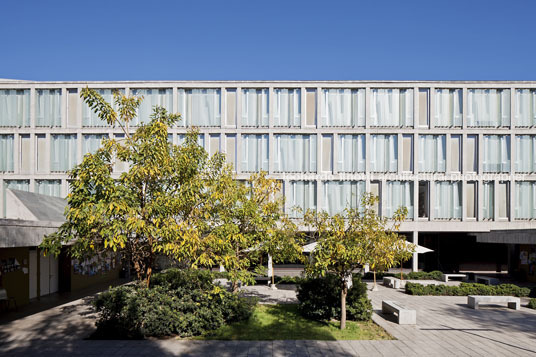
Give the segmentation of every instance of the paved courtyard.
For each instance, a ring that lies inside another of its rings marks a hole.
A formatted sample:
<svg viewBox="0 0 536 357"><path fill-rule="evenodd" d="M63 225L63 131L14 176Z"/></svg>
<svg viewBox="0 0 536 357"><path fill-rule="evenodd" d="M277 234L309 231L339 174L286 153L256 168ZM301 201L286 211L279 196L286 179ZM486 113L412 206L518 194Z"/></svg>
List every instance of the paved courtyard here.
<svg viewBox="0 0 536 357"><path fill-rule="evenodd" d="M120 341L94 341L85 339L94 329L95 316L87 304L88 298L78 300L12 321L0 324L0 356L6 356L179 356L345 356L349 355L374 356L536 356L536 311L522 307L518 312L504 307L488 307L473 311L466 306L466 297L425 297L409 296L400 291L379 286L379 291L369 292L376 313L372 318L398 340L388 341L195 341L168 339L164 340ZM384 299L395 300L410 308L417 310L417 326L401 326L391 322L389 317L378 314ZM289 290L281 289L272 297L268 288L258 287L249 291L271 301L291 302L293 295Z"/></svg>

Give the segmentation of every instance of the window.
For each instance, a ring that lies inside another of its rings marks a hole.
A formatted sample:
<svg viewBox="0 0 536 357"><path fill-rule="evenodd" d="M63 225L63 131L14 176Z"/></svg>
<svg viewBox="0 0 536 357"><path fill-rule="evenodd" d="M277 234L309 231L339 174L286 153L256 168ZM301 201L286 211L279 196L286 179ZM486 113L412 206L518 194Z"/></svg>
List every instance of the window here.
<svg viewBox="0 0 536 357"><path fill-rule="evenodd" d="M274 126L279 127L301 127L301 89L274 89Z"/></svg>
<svg viewBox="0 0 536 357"><path fill-rule="evenodd" d="M406 218L412 220L414 215L413 206L413 182L407 181L388 181L387 184L386 196L385 205L385 210L384 212L387 217L393 217L396 211L400 207L407 207L407 214Z"/></svg>
<svg viewBox="0 0 536 357"><path fill-rule="evenodd" d="M132 89L130 93L134 96L141 97L143 96L143 100L137 110L137 116L131 120L131 125L135 126L140 124L149 122L156 106L163 107L169 112L173 112L173 89Z"/></svg>
<svg viewBox="0 0 536 357"><path fill-rule="evenodd" d="M485 220L494 220L494 181L483 181L482 193L483 197L482 198L482 218Z"/></svg>
<svg viewBox="0 0 536 357"><path fill-rule="evenodd" d="M516 184L516 194L515 213L516 219L536 219L536 181L521 182L517 181Z"/></svg>
<svg viewBox="0 0 536 357"><path fill-rule="evenodd" d="M371 103L370 114L371 126L376 127L409 127L413 126L413 89L372 89L370 103Z"/></svg>
<svg viewBox="0 0 536 357"><path fill-rule="evenodd" d="M242 163L241 170L244 172L257 172L263 170L268 172L269 158L269 135L243 135L241 139L242 141Z"/></svg>
<svg viewBox="0 0 536 357"><path fill-rule="evenodd" d="M20 159L19 163L20 173L30 173L31 169L31 159L33 156L31 149L31 137L29 134L20 135L20 154L19 159Z"/></svg>
<svg viewBox="0 0 536 357"><path fill-rule="evenodd" d="M419 181L418 204L419 204L418 209L418 217L421 218L428 218L429 216L429 182L427 181Z"/></svg>
<svg viewBox="0 0 536 357"><path fill-rule="evenodd" d="M309 126L315 126L316 124L316 111L317 113L316 104L317 99L316 90L314 89L307 89L306 92L306 125Z"/></svg>
<svg viewBox="0 0 536 357"><path fill-rule="evenodd" d="M85 103L82 106L82 125L85 127L102 127L111 126L104 120L100 119L98 115ZM118 89L93 89L102 96L104 100L110 104L115 111L118 108L115 104L113 94ZM122 94L125 92L122 90L118 91Z"/></svg>
<svg viewBox="0 0 536 357"><path fill-rule="evenodd" d="M370 188L370 193L376 197L378 197L378 201L374 204L373 209L377 214L381 216L381 207L382 198L381 189L381 182L377 181L372 181L371 180L369 190Z"/></svg>
<svg viewBox="0 0 536 357"><path fill-rule="evenodd" d="M509 218L509 195L510 197L509 190L509 181L499 181L497 187L497 205L498 209L497 213L499 219L505 219Z"/></svg>
<svg viewBox="0 0 536 357"><path fill-rule="evenodd" d="M14 172L14 135L0 135L0 172Z"/></svg>
<svg viewBox="0 0 536 357"><path fill-rule="evenodd" d="M296 218L303 217L303 213L308 209L316 210L316 182L312 181L290 181L285 189L285 194L288 201L287 209L290 217ZM299 212L294 208L299 207L303 212Z"/></svg>
<svg viewBox="0 0 536 357"><path fill-rule="evenodd" d="M322 163L321 168L323 172L332 172L333 168L333 135L322 135L322 154L321 152Z"/></svg>
<svg viewBox="0 0 536 357"><path fill-rule="evenodd" d="M237 94L236 96L237 90L235 89L227 89L226 92L226 98L227 96L226 105L226 125L231 127L235 127L236 125L236 112Z"/></svg>
<svg viewBox="0 0 536 357"><path fill-rule="evenodd" d="M429 107L430 99L429 100L430 93L429 89L419 89L418 95L419 105L419 126L422 127L429 127L429 111L430 111Z"/></svg>
<svg viewBox="0 0 536 357"><path fill-rule="evenodd" d="M61 89L45 89L36 91L36 127L61 127L61 117L62 113L61 104Z"/></svg>
<svg viewBox="0 0 536 357"><path fill-rule="evenodd" d="M506 89L468 89L467 106L467 125L470 127L493 127L510 126L510 90Z"/></svg>
<svg viewBox="0 0 536 357"><path fill-rule="evenodd" d="M94 153L101 147L101 143L104 138L108 138L108 135L104 134L91 134L87 135L83 135L83 141L82 154L84 155L88 153Z"/></svg>
<svg viewBox="0 0 536 357"><path fill-rule="evenodd" d="M435 89L435 98L434 102L435 106L434 111L435 127L451 127L462 126L462 118L463 106L462 89Z"/></svg>
<svg viewBox="0 0 536 357"><path fill-rule="evenodd" d="M29 191L29 180L5 180L4 183L4 189L11 189L25 191Z"/></svg>
<svg viewBox="0 0 536 357"><path fill-rule="evenodd" d="M274 135L275 143L274 170L277 172L316 172L317 170L316 162L317 150L317 139L316 135Z"/></svg>
<svg viewBox="0 0 536 357"><path fill-rule="evenodd" d="M269 120L268 110L269 106L268 93L268 89L242 89L242 118L241 125L244 127L267 127Z"/></svg>
<svg viewBox="0 0 536 357"><path fill-rule="evenodd" d="M532 89L517 89L515 93L515 125L518 127L531 127L536 125L536 90Z"/></svg>
<svg viewBox="0 0 536 357"><path fill-rule="evenodd" d="M52 135L51 138L50 165L50 171L55 172L67 171L71 169L76 165L77 161L77 144L76 135Z"/></svg>
<svg viewBox="0 0 536 357"><path fill-rule="evenodd" d="M35 183L35 192L40 194L57 197L61 197L61 180L36 180Z"/></svg>
<svg viewBox="0 0 536 357"><path fill-rule="evenodd" d="M365 181L327 181L323 183L323 209L331 215L343 212L344 208L351 208L356 209L360 208L361 197L365 192Z"/></svg>
<svg viewBox="0 0 536 357"><path fill-rule="evenodd" d="M236 139L236 135L226 135L226 151L225 153L227 162L231 164L234 170L235 169L236 171L236 144L237 140Z"/></svg>
<svg viewBox="0 0 536 357"><path fill-rule="evenodd" d="M365 135L339 135L338 138L339 146L337 162L337 170L340 172L365 172L366 159L365 152Z"/></svg>
<svg viewBox="0 0 536 357"><path fill-rule="evenodd" d="M454 172L461 172L461 159L460 161L461 153L461 142L462 138L461 135L450 135L450 150L449 171Z"/></svg>
<svg viewBox="0 0 536 357"><path fill-rule="evenodd" d="M36 135L37 157L37 172L48 172L50 167L48 161L50 152L47 148L47 142L46 135L42 134Z"/></svg>
<svg viewBox="0 0 536 357"><path fill-rule="evenodd" d="M456 182L444 181L435 182L435 219L461 219L461 192L461 182L457 181Z"/></svg>
<svg viewBox="0 0 536 357"><path fill-rule="evenodd" d="M209 149L208 151L210 156L212 156L217 153L221 151L220 145L220 135L216 134L212 134L210 135L209 136Z"/></svg>
<svg viewBox="0 0 536 357"><path fill-rule="evenodd" d="M30 126L30 90L0 90L0 127L15 127Z"/></svg>
<svg viewBox="0 0 536 357"><path fill-rule="evenodd" d="M477 161L478 153L478 137L475 135L468 135L466 141L464 154L463 152L464 170L467 172L478 172L478 159Z"/></svg>
<svg viewBox="0 0 536 357"><path fill-rule="evenodd" d="M506 172L510 171L510 135L485 135L483 138L483 172L487 173Z"/></svg>
<svg viewBox="0 0 536 357"><path fill-rule="evenodd" d="M370 150L370 170L373 172L397 172L398 168L398 152L397 135L370 135L371 142L369 146Z"/></svg>
<svg viewBox="0 0 536 357"><path fill-rule="evenodd" d="M516 152L515 171L521 173L531 173L536 172L536 136L532 135L520 135L515 137L516 141Z"/></svg>
<svg viewBox="0 0 536 357"><path fill-rule="evenodd" d="M322 118L322 126L327 127L350 127L365 126L365 89L323 89L323 95Z"/></svg>
<svg viewBox="0 0 536 357"><path fill-rule="evenodd" d="M77 89L68 89L67 94L68 92L67 109L67 123L68 127L79 127L78 120L79 117L78 112L78 108L79 108L78 104L80 100L79 94Z"/></svg>
<svg viewBox="0 0 536 357"><path fill-rule="evenodd" d="M405 172L412 172L413 170L413 135L403 135L402 138L402 171Z"/></svg>
<svg viewBox="0 0 536 357"><path fill-rule="evenodd" d="M419 172L445 172L446 166L446 135L419 135Z"/></svg>
<svg viewBox="0 0 536 357"><path fill-rule="evenodd" d="M129 166L128 162L122 161L116 158L114 167L114 171L119 172L123 172L127 171ZM125 138L125 134L115 134L114 137L115 140L120 142L124 142Z"/></svg>
<svg viewBox="0 0 536 357"><path fill-rule="evenodd" d="M221 89L194 89L188 90L180 89L178 92L178 100L179 106L178 111L182 114L183 120L177 125L185 126L212 127L217 127L221 126Z"/></svg>
<svg viewBox="0 0 536 357"><path fill-rule="evenodd" d="M475 203L477 202L477 183L473 181L471 182L467 182L466 185L466 214L467 218L476 218L476 207Z"/></svg>

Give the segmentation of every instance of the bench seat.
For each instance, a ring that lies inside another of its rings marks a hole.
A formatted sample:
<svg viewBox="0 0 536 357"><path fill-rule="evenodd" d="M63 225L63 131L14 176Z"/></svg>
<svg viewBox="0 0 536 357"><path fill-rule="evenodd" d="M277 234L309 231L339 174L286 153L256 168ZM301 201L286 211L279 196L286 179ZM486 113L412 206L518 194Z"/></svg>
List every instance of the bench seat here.
<svg viewBox="0 0 536 357"><path fill-rule="evenodd" d="M467 275L465 274L442 274L442 278L443 282L447 282L452 278L461 278L463 282L467 280Z"/></svg>
<svg viewBox="0 0 536 357"><path fill-rule="evenodd" d="M383 300L382 303L382 313L386 314L388 313L397 315L397 323L401 325L407 325L416 324L416 311L408 309L404 307L395 301Z"/></svg>
<svg viewBox="0 0 536 357"><path fill-rule="evenodd" d="M470 308L474 309L478 309L479 305L484 305L506 303L509 309L520 310L520 298L511 296L489 296L469 295L467 302Z"/></svg>
<svg viewBox="0 0 536 357"><path fill-rule="evenodd" d="M406 282L397 278L393 277L384 277L383 280L383 285L391 288L400 289L404 288Z"/></svg>

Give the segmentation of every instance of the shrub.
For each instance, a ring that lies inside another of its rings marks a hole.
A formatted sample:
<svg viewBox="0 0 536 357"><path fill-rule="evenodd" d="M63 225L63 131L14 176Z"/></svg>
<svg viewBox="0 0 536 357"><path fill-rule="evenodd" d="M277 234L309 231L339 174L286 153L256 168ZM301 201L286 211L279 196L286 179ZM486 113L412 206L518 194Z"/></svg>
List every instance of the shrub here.
<svg viewBox="0 0 536 357"><path fill-rule="evenodd" d="M528 308L532 309L536 309L536 298L531 298L527 306Z"/></svg>
<svg viewBox="0 0 536 357"><path fill-rule="evenodd" d="M341 289L339 281L336 276L327 274L326 277L303 279L298 286L297 297L300 303L298 308L300 313L304 316L316 320L328 320L340 318L340 299ZM348 320L370 320L372 313L372 305L366 294L366 284L361 281L360 277L357 275L353 277L353 285L348 292L346 304L347 316Z"/></svg>
<svg viewBox="0 0 536 357"><path fill-rule="evenodd" d="M458 286L438 285L425 285L407 282L406 285L406 293L412 295L431 295L456 296L479 295L500 295L507 296L511 295L521 297L526 297L530 293L530 289L521 287L511 284L503 284L495 286L473 283L462 283Z"/></svg>
<svg viewBox="0 0 536 357"><path fill-rule="evenodd" d="M411 272L407 274L404 274L404 278L410 280L436 280L441 281L442 279L442 272L440 271L434 270L436 271L428 272Z"/></svg>
<svg viewBox="0 0 536 357"><path fill-rule="evenodd" d="M141 284L134 284L116 287L99 295L94 301L94 305L99 315L97 322L97 331L93 338L142 338L146 336L160 336L177 335L183 337L200 335L216 329L227 323L249 319L257 302L250 299L243 299L212 284L212 277L210 272L197 271L181 271L177 269L172 269L154 276L148 289Z"/></svg>

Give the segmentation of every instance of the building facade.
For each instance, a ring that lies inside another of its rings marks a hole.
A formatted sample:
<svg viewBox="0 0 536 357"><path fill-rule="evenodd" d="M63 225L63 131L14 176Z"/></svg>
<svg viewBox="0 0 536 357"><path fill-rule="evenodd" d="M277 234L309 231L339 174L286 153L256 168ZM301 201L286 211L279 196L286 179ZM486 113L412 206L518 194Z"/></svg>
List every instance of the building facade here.
<svg viewBox="0 0 536 357"><path fill-rule="evenodd" d="M436 250L434 254L413 258L413 268L423 267L459 270L461 261L448 257L466 248L467 263L497 263L498 267L527 252L526 266L517 266L528 273L536 268L529 257L536 259L534 231L536 223L536 82L455 82L326 81L320 82L288 81L283 82L243 81L210 82L206 81L110 82L37 82L0 80L0 201L4 202L5 190L9 188L65 197L68 191L68 170L81 161L84 154L96 150L103 137L123 138L123 131L103 123L80 99L80 90L86 86L97 89L110 102L113 90L145 97L134 126L148 119L154 104L182 114L182 122L169 130L170 140L179 145L189 127L196 126L200 131L200 142L209 153L224 152L233 164L239 179L246 179L252 171L267 170L271 176L282 180L287 209L294 215L293 206L326 210L334 214L348 206L357 207L361 193L368 191L380 196L379 212L389 217L400 205L407 206L409 214L401 229L412 240ZM504 232L501 243L485 237L492 232ZM0 216L6 217L5 202L0 209ZM125 165L116 165L117 175L125 169Z"/></svg>

